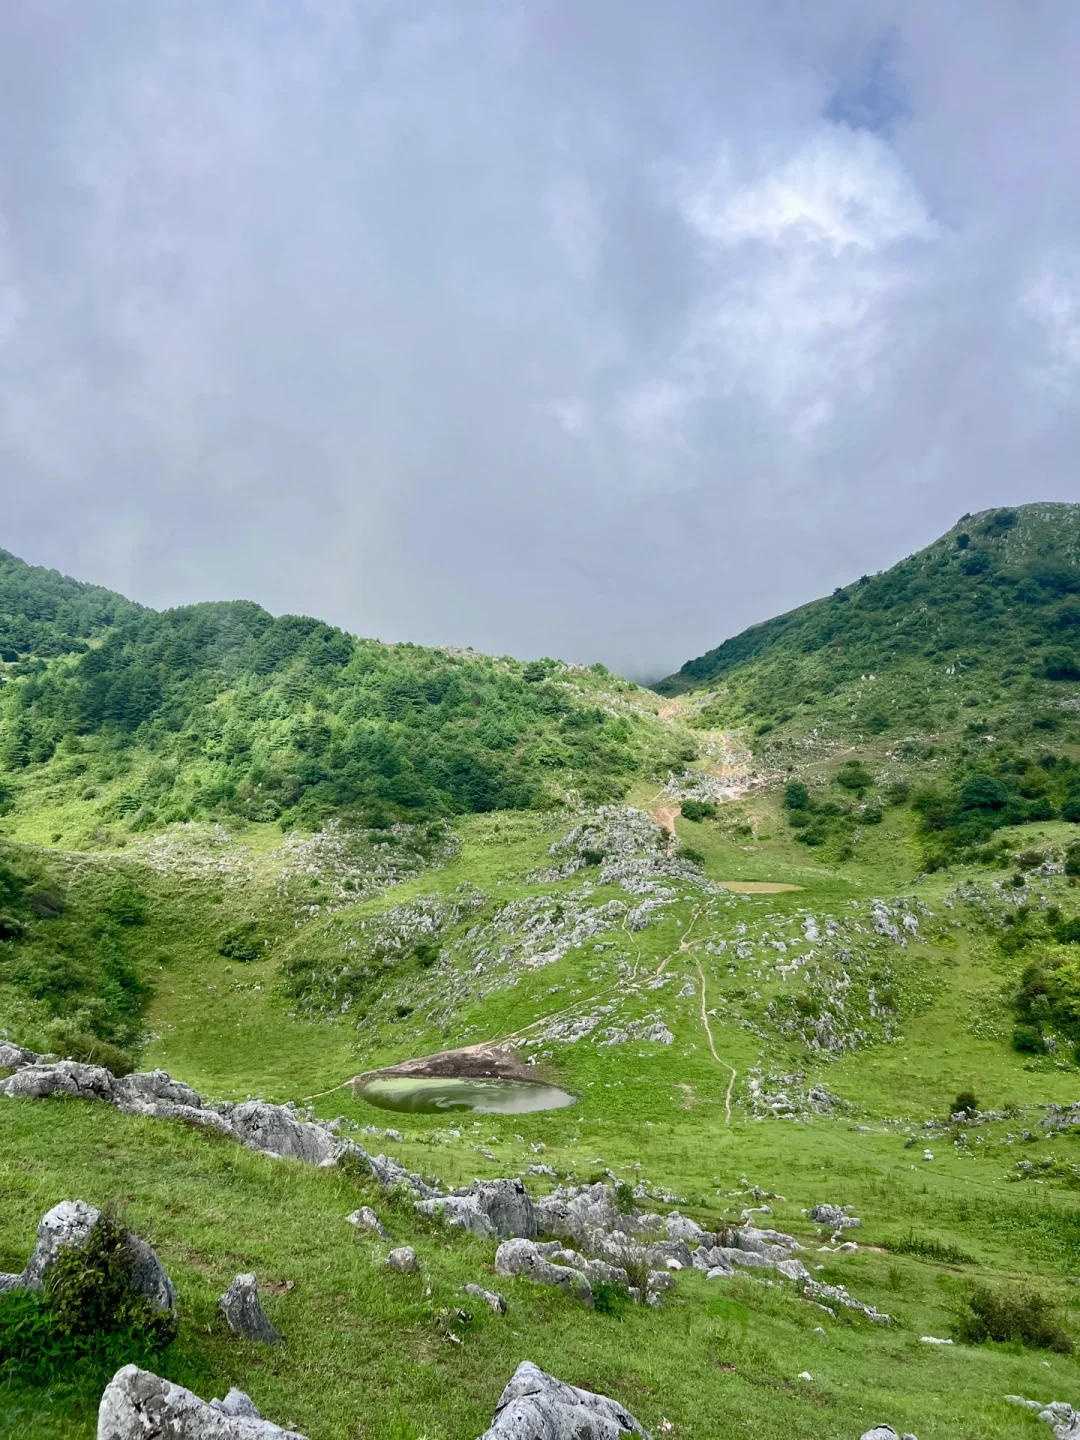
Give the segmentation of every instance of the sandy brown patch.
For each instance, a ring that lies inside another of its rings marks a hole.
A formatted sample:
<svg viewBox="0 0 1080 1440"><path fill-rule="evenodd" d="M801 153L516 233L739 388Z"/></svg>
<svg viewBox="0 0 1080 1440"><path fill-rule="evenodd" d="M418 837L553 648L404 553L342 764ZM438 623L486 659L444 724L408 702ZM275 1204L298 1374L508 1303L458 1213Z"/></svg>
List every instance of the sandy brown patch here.
<svg viewBox="0 0 1080 1440"><path fill-rule="evenodd" d="M537 1067L524 1065L513 1053L490 1044L477 1045L410 1059L378 1070L366 1072L354 1078L367 1080L377 1077L452 1078L482 1078L538 1082Z"/></svg>
<svg viewBox="0 0 1080 1440"><path fill-rule="evenodd" d="M753 894L771 894L797 891L801 891L804 887L793 884L770 882L761 882L733 880L716 882L722 887L734 893Z"/></svg>

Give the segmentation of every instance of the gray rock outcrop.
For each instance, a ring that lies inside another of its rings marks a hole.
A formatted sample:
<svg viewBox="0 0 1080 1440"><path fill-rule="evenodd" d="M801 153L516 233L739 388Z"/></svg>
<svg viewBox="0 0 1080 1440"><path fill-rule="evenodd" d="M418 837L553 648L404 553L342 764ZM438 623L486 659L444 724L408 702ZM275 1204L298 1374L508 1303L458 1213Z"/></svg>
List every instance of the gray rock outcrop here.
<svg viewBox="0 0 1080 1440"><path fill-rule="evenodd" d="M520 1179L501 1178L487 1181L475 1180L467 1190L460 1190L448 1197L416 1201L416 1210L428 1215L440 1215L445 1224L463 1229L481 1238L497 1237L501 1239L516 1237L531 1239L537 1235L537 1219L533 1203Z"/></svg>
<svg viewBox="0 0 1080 1440"><path fill-rule="evenodd" d="M890 1425L882 1424L864 1433L860 1440L918 1440L912 1433L906 1433L901 1437Z"/></svg>
<svg viewBox="0 0 1080 1440"><path fill-rule="evenodd" d="M44 1215L38 1224L35 1247L21 1274L0 1276L0 1291L20 1288L42 1290L45 1279L62 1249L84 1245L102 1213L83 1200L62 1201ZM133 1290L146 1297L155 1311L163 1312L175 1308L176 1292L154 1249L145 1241L127 1232L126 1242L132 1261L130 1281Z"/></svg>
<svg viewBox="0 0 1080 1440"><path fill-rule="evenodd" d="M35 1052L26 1049L10 1042L0 1042L0 1068L14 1069L40 1061L42 1057Z"/></svg>
<svg viewBox="0 0 1080 1440"><path fill-rule="evenodd" d="M281 1337L266 1315L259 1298L257 1276L253 1273L238 1274L228 1289L220 1298L218 1304L231 1331L246 1339L267 1344L277 1344Z"/></svg>
<svg viewBox="0 0 1080 1440"><path fill-rule="evenodd" d="M205 1402L188 1390L132 1365L126 1365L115 1374L102 1395L98 1415L97 1440L306 1440L297 1432L286 1430L261 1418L255 1406L243 1392L232 1389L223 1401Z"/></svg>
<svg viewBox="0 0 1080 1440"><path fill-rule="evenodd" d="M492 1425L480 1440L615 1440L632 1435L649 1440L649 1436L633 1416L614 1400L567 1384L541 1370L532 1362L524 1361L518 1367L499 1400Z"/></svg>
<svg viewBox="0 0 1080 1440"><path fill-rule="evenodd" d="M0 1095L13 1099L40 1099L56 1094L111 1103L124 1112L203 1125L217 1130L250 1149L319 1166L329 1166L348 1155L365 1164L385 1190L404 1185L419 1198L429 1199L441 1196L441 1188L406 1170L398 1161L384 1156L371 1157L354 1141L336 1134L336 1123L299 1118L293 1104L273 1105L260 1101L208 1103L197 1091L160 1070L118 1077L101 1067L68 1060L50 1061L11 1045L6 1052L16 1060L19 1054L31 1054L32 1062L22 1064L0 1083Z"/></svg>
<svg viewBox="0 0 1080 1440"><path fill-rule="evenodd" d="M578 1269L553 1263L546 1258L532 1241L521 1238L504 1241L498 1248L495 1258L495 1273L505 1277L525 1276L539 1283L556 1287L591 1308L593 1304L592 1290L587 1276Z"/></svg>
<svg viewBox="0 0 1080 1440"><path fill-rule="evenodd" d="M1080 1411L1075 1410L1070 1403L1059 1401L1046 1403L1011 1394L1004 1397L1006 1401L1038 1413L1039 1419L1051 1426L1056 1440L1080 1440Z"/></svg>

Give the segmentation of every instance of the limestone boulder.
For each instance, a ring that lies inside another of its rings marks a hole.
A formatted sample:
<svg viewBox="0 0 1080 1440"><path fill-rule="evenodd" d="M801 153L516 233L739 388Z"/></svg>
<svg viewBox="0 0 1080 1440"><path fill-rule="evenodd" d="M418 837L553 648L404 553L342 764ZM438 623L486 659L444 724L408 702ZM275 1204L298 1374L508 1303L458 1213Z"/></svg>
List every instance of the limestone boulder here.
<svg viewBox="0 0 1080 1440"><path fill-rule="evenodd" d="M15 1286L6 1287L40 1290L62 1249L84 1244L100 1217L100 1211L83 1200L62 1201L44 1215L39 1223L34 1249ZM175 1308L176 1293L171 1281L153 1248L144 1240L128 1233L127 1244L132 1257L131 1284L133 1289L147 1298L155 1311L162 1312Z"/></svg>
<svg viewBox="0 0 1080 1440"><path fill-rule="evenodd" d="M103 1067L67 1060L51 1063L31 1063L18 1068L6 1080L0 1081L0 1092L15 1099L42 1099L56 1094L85 1099L112 1102L114 1098L114 1079L111 1073Z"/></svg>
<svg viewBox="0 0 1080 1440"><path fill-rule="evenodd" d="M102 1395L98 1415L97 1440L306 1440L297 1432L284 1429L262 1418L253 1403L243 1392L232 1389L223 1401L204 1402L191 1391L132 1365L126 1365L115 1374Z"/></svg>
<svg viewBox="0 0 1080 1440"><path fill-rule="evenodd" d="M415 1250L410 1246L404 1246L393 1249L387 1258L386 1264L391 1269L400 1274L409 1274L416 1273L419 1269L419 1265Z"/></svg>
<svg viewBox="0 0 1080 1440"><path fill-rule="evenodd" d="M634 1436L649 1440L648 1434L628 1411L613 1399L565 1383L541 1370L532 1362L524 1361L518 1367L499 1400L492 1425L480 1440L619 1440L623 1437Z"/></svg>
<svg viewBox="0 0 1080 1440"><path fill-rule="evenodd" d="M362 1206L346 1217L346 1221L361 1231L371 1232L383 1239L389 1239L389 1233L373 1209L368 1206Z"/></svg>

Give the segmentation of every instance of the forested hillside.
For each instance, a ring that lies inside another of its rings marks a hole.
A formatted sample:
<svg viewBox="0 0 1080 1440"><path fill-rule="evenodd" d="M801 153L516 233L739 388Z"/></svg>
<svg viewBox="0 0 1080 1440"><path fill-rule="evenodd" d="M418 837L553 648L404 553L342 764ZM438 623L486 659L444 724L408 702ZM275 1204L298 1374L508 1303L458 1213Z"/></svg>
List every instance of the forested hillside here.
<svg viewBox="0 0 1080 1440"><path fill-rule="evenodd" d="M27 654L4 668L0 754L10 804L47 769L47 782L98 820L137 829L220 813L255 821L313 822L331 812L352 812L372 825L496 809L543 808L568 793L593 803L620 798L634 776L663 773L681 754L674 727L655 723L656 699L598 666L571 668L549 659L531 662L358 639L307 616L273 616L250 602L208 603L157 613L12 560L7 569L9 613L38 617L23 626Z"/></svg>
<svg viewBox="0 0 1080 1440"><path fill-rule="evenodd" d="M839 723L868 734L933 729L956 718L947 712L971 691L1005 702L1022 698L1028 709L1057 704L1060 682L1080 680L1080 505L1038 504L966 515L937 542L880 574L864 576L827 597L750 628L685 666L655 687L662 695L717 690L705 723L754 723L762 733L802 717Z"/></svg>

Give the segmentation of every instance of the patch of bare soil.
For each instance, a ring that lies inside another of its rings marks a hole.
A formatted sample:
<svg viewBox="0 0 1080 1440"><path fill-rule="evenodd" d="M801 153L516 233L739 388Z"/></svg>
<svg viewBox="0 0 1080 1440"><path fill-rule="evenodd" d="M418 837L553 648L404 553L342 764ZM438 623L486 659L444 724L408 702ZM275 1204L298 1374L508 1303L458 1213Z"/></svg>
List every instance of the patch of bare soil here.
<svg viewBox="0 0 1080 1440"><path fill-rule="evenodd" d="M715 882L725 889L734 893L755 894L770 894L799 891L805 888L797 885L784 883L731 880Z"/></svg>
<svg viewBox="0 0 1080 1440"><path fill-rule="evenodd" d="M411 1059L374 1071L365 1072L361 1078L385 1077L498 1079L540 1083L536 1066L526 1066L512 1053L489 1044L471 1046Z"/></svg>

